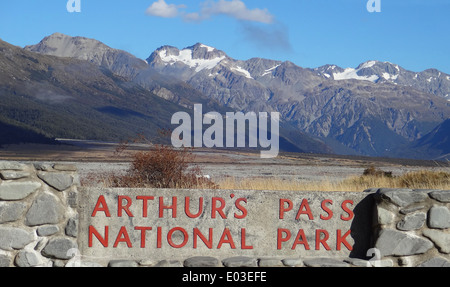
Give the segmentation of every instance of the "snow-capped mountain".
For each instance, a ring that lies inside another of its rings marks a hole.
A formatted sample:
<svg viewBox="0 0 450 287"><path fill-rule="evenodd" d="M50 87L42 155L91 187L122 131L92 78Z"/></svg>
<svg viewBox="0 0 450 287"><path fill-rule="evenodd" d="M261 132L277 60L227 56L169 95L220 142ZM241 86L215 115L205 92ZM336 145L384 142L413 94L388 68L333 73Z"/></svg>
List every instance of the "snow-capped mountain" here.
<svg viewBox="0 0 450 287"><path fill-rule="evenodd" d="M124 52L127 57L106 57L111 53L116 54L123 51L103 47L99 41L54 34L37 45L25 48L41 53L87 60L110 69L113 73L123 76L130 75L133 82L163 98L189 108L194 103L212 104L215 109L229 109L237 111L279 111L282 122L295 128L289 133L294 134L304 133L317 138L333 148L334 152L380 156L397 156L399 148L419 139L450 117L450 75L433 69L417 72L409 71L394 63L375 61L367 61L354 68L344 68L334 65L327 65L313 69L300 67L289 61L284 62L267 59L255 58L243 61L231 58L222 50L200 43L181 49L170 46L163 46L152 53L145 62ZM130 67L137 67L132 63L139 63L139 67L132 73L120 74ZM419 156L402 150L402 156ZM314 145L319 141L307 140Z"/></svg>
<svg viewBox="0 0 450 287"><path fill-rule="evenodd" d="M446 74L435 69L430 69L420 72L415 72L404 69L398 65L387 62L374 61L372 60L361 64L356 68L348 68L344 69L335 65L327 65L313 69L320 76L327 79L344 80L354 79L359 80L370 81L376 83L391 83L405 86L409 86L424 92L431 93L444 98L450 101L450 75Z"/></svg>
<svg viewBox="0 0 450 287"><path fill-rule="evenodd" d="M200 72L207 73L209 77L213 77L218 74L221 69L225 68L234 73L250 79L254 79L247 70L242 67L243 63L230 58L222 51L200 43L197 43L196 45L179 50L178 48L168 46L164 46L156 50L147 60L150 66L165 73L172 73L178 77L188 79Z"/></svg>
<svg viewBox="0 0 450 287"><path fill-rule="evenodd" d="M163 66L169 66L181 64L185 65L195 70L195 72L199 72L206 69L210 70L217 66L220 62L226 58L226 54L214 48L201 44L195 44L197 45L180 50L176 48L168 46L163 47L157 50L150 59L151 64L156 67L157 63Z"/></svg>
<svg viewBox="0 0 450 287"><path fill-rule="evenodd" d="M356 68L343 68L333 65L328 65L314 69L301 68L293 63L256 58L245 61L236 60L226 55L223 51L199 43L193 46L182 49L166 46L157 49L146 61L160 73L181 79L197 90L225 106L244 111L280 111L282 119L295 125L300 130L320 138L341 152L353 152L371 155L386 155L394 151L395 146L405 144L419 138L450 116L450 104L443 98L450 93L450 86L446 83L448 75L441 73L429 75L433 70L416 73L404 69L398 65L387 62L369 61L361 64ZM439 82L438 86L432 86L434 81Z"/></svg>

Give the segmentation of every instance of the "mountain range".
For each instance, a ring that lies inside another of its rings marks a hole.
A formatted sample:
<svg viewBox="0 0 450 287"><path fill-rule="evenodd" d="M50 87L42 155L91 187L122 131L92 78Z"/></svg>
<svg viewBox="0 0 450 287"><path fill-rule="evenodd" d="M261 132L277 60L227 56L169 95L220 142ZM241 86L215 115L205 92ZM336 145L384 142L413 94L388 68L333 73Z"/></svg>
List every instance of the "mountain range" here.
<svg viewBox="0 0 450 287"><path fill-rule="evenodd" d="M316 68L303 68L291 62L256 58L243 61L231 58L224 52L201 43L182 49L170 46L163 46L150 54L146 60L139 59L124 51L112 48L96 40L56 33L45 38L38 44L21 48L0 41L0 96L2 100L0 122L28 129L50 137L71 137L97 139L119 139L137 132L154 133L155 128L166 128L174 111L190 110L195 103L202 103L211 111L280 112L282 127L281 136L284 150L306 152L418 158L448 158L450 105L450 75L431 69L420 72L409 71L396 64L371 60L363 63L355 68L342 68L335 65L327 65ZM29 111L40 110L38 117ZM58 118L58 126L50 121Z"/></svg>

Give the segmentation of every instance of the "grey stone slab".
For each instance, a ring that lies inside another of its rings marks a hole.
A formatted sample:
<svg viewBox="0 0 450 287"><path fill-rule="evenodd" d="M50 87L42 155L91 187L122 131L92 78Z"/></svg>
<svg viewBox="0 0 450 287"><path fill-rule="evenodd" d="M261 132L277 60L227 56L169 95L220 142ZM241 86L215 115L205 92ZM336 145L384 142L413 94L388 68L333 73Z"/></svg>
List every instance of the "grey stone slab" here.
<svg viewBox="0 0 450 287"><path fill-rule="evenodd" d="M159 262L153 267L167 267L172 268L170 267L177 268L184 267L182 263L180 261L176 260L163 260Z"/></svg>
<svg viewBox="0 0 450 287"><path fill-rule="evenodd" d="M73 171L73 172L77 171L77 167L75 165L69 164L55 164L53 167L54 170L63 171Z"/></svg>
<svg viewBox="0 0 450 287"><path fill-rule="evenodd" d="M38 228L37 229L37 234L40 236L50 236L55 234L59 232L59 227L56 225L48 225L46 226L42 226Z"/></svg>
<svg viewBox="0 0 450 287"><path fill-rule="evenodd" d="M56 196L47 193L43 193L36 197L26 215L26 224L29 226L35 226L47 224L57 224L61 222L64 218L65 209Z"/></svg>
<svg viewBox="0 0 450 287"><path fill-rule="evenodd" d="M19 228L9 227L0 227L0 249L6 250L8 251L21 249L33 241L33 235L29 232L25 230Z"/></svg>
<svg viewBox="0 0 450 287"><path fill-rule="evenodd" d="M441 191L434 191L430 193L429 192L430 197L438 201L445 203L450 203L450 190L443 190Z"/></svg>
<svg viewBox="0 0 450 287"><path fill-rule="evenodd" d="M303 260L299 258L285 258L287 259L283 259L282 261L285 266L292 267L299 267L303 266Z"/></svg>
<svg viewBox="0 0 450 287"><path fill-rule="evenodd" d="M311 259L306 259L303 261L305 266L310 267L350 267L350 265L344 261L332 258L313 258Z"/></svg>
<svg viewBox="0 0 450 287"><path fill-rule="evenodd" d="M158 261L151 259L145 259L140 261L139 260L139 265L145 267L151 267L155 266L158 262Z"/></svg>
<svg viewBox="0 0 450 287"><path fill-rule="evenodd" d="M16 170L21 171L26 169L27 167L28 166L22 163L9 161L0 161L0 170Z"/></svg>
<svg viewBox="0 0 450 287"><path fill-rule="evenodd" d="M76 242L67 238L66 238L60 237L62 238L55 238L50 240L42 251L42 254L47 257L66 260L71 259L74 255L75 254L71 251L78 249Z"/></svg>
<svg viewBox="0 0 450 287"><path fill-rule="evenodd" d="M110 267L120 267L122 268L139 267L139 265L136 261L126 260L112 260L114 261L110 261L108 265Z"/></svg>
<svg viewBox="0 0 450 287"><path fill-rule="evenodd" d="M284 263L279 259L267 258L263 258L259 260L259 267L284 267Z"/></svg>
<svg viewBox="0 0 450 287"><path fill-rule="evenodd" d="M415 205L404 208L399 211L401 214L405 215L416 212L417 211L422 210L426 208L426 205L420 204L419 205Z"/></svg>
<svg viewBox="0 0 450 287"><path fill-rule="evenodd" d="M19 251L15 259L15 264L19 267L34 267L38 266L42 264L42 260L40 256L37 252L33 251L32 251L23 250Z"/></svg>
<svg viewBox="0 0 450 287"><path fill-rule="evenodd" d="M77 192L69 192L67 198L67 203L70 207L75 208L77 207L77 200L78 196Z"/></svg>
<svg viewBox="0 0 450 287"><path fill-rule="evenodd" d="M344 262L348 263L354 266L361 267L372 267L372 263L370 261L362 259L356 258L346 258L348 259L344 259Z"/></svg>
<svg viewBox="0 0 450 287"><path fill-rule="evenodd" d="M441 257L435 257L433 258L428 260L424 262L417 266L418 267L450 267L450 262L447 260Z"/></svg>
<svg viewBox="0 0 450 287"><path fill-rule="evenodd" d="M26 181L24 182L2 182L0 185L0 200L11 201L15 201L24 199L30 195L38 190L41 186L39 182Z"/></svg>
<svg viewBox="0 0 450 287"><path fill-rule="evenodd" d="M0 224L17 221L18 220L22 217L27 207L25 203L19 202L10 203L4 202L0 202Z"/></svg>
<svg viewBox="0 0 450 287"><path fill-rule="evenodd" d="M394 217L395 217L394 213L379 206L376 207L377 220L378 224L382 225L386 225L391 223L394 221Z"/></svg>
<svg viewBox="0 0 450 287"><path fill-rule="evenodd" d="M433 248L433 243L427 239L414 235L390 229L384 229L380 231L379 236L375 245L375 248L379 249L382 257L391 255L398 256L406 256L411 255L422 254Z"/></svg>
<svg viewBox="0 0 450 287"><path fill-rule="evenodd" d="M220 261L216 258L212 257L193 257L184 261L184 266L187 267L220 267L222 266Z"/></svg>
<svg viewBox="0 0 450 287"><path fill-rule="evenodd" d="M222 261L223 265L227 267L258 267L258 264L257 259L248 257L238 256L239 257L234 257L225 259Z"/></svg>
<svg viewBox="0 0 450 287"><path fill-rule="evenodd" d="M76 238L78 234L78 225L79 221L77 217L75 217L69 219L65 228L65 231L66 235Z"/></svg>
<svg viewBox="0 0 450 287"><path fill-rule="evenodd" d="M17 171L1 171L0 173L0 177L4 180L15 180L30 177L31 174L29 172Z"/></svg>
<svg viewBox="0 0 450 287"><path fill-rule="evenodd" d="M397 225L397 229L404 231L408 231L415 230L422 228L425 224L426 220L426 214L423 212L417 212L419 213L410 214L404 217Z"/></svg>
<svg viewBox="0 0 450 287"><path fill-rule="evenodd" d="M370 188L363 191L365 193L375 193L380 189L378 188Z"/></svg>
<svg viewBox="0 0 450 287"><path fill-rule="evenodd" d="M80 248L83 255L94 258L105 256L111 258L123 258L136 260L149 259L160 261L167 259L185 259L195 256L208 256L222 259L243 256L257 259L251 261L251 266L257 266L257 260L261 258L306 258L311 256L332 257L346 258L351 253L354 257L366 252L370 245L373 212L372 195L368 198L360 193L333 193L260 191L256 193L254 191L192 190L131 189L103 189L83 187L79 189L78 198L80 208L80 222L89 222L103 237L105 230L105 226L109 226L109 245L106 249L95 236L90 248L86 239L88 235L88 228L79 228ZM319 234L316 230L323 229L329 232L328 244L334 251L329 253L324 246L320 245L319 250L307 250L299 243L293 251L294 241L299 232L299 228L303 230L311 248L314 249L314 239L316 234L325 236L325 232ZM157 236L156 226L162 226L160 234L163 240L160 248L139 248L141 242L139 232L134 230L135 226L153 226L153 230L146 233L146 244L153 246ZM128 195L132 200L131 211L135 217L129 218L124 210L122 218L117 216L117 201L119 195ZM168 207L175 196L178 200L177 219L172 218L172 210L165 209L162 215L165 219L155 220L154 215L158 216L158 198ZM117 248L113 248L114 238L123 226L127 228L133 248L127 248L123 241ZM213 199L222 198L226 207L223 212L227 219L221 220L213 219L212 214L222 218L219 213L213 214L211 210ZM199 199L203 198L203 213L197 218L189 218L182 208L186 198L190 198L190 211L194 213L200 210ZM277 225L291 232L291 239L284 242L279 251L277 247ZM93 216L93 209L103 195L112 217L105 216L105 212L98 212ZM299 208L307 199L315 219L310 221L307 214L300 214L300 220L296 220ZM280 220L280 199L288 199L292 201L292 211L286 211L284 220ZM142 200L134 200L141 195L153 196L155 200L148 202L148 218L143 218ZM334 203L326 205L333 211L333 218L325 221L320 218L328 214L320 207L325 199L331 199ZM248 211L244 221L234 217L243 214L236 207L236 203L241 197L248 202L240 202ZM188 243L182 248L172 248L166 239L170 234L175 244L181 244L186 238ZM207 238L212 239L214 248L207 248ZM198 242L196 251L192 249L194 239ZM341 241L337 241L337 230L341 231ZM173 233L175 226L183 227ZM246 247L254 247L243 251L244 242ZM215 250L220 244L224 246L219 250ZM354 248L351 252L346 244L347 244ZM233 243L237 248L228 248ZM187 233L188 237L182 232L183 228ZM204 240L199 237L200 233L204 236ZM343 221L340 217L350 219ZM228 236L224 231L229 231ZM339 245L340 250L336 250Z"/></svg>
<svg viewBox="0 0 450 287"><path fill-rule="evenodd" d="M414 191L410 189L380 189L378 192L382 199L386 199L400 207L405 207L411 204L415 203L419 203L425 201L428 197L428 193L425 191Z"/></svg>
<svg viewBox="0 0 450 287"><path fill-rule="evenodd" d="M49 185L59 191L63 191L67 189L73 185L74 179L72 175L66 173L60 172L38 172L37 176Z"/></svg>
<svg viewBox="0 0 450 287"><path fill-rule="evenodd" d="M2 254L0 254L0 268L5 267L10 267L11 263L12 263L12 259L10 255Z"/></svg>
<svg viewBox="0 0 450 287"><path fill-rule="evenodd" d="M36 170L43 171L53 171L53 165L51 164L39 162L33 164Z"/></svg>
<svg viewBox="0 0 450 287"><path fill-rule="evenodd" d="M450 254L450 234L439 230L434 230L428 229L423 231L423 235L430 239L435 243L438 248L440 252L448 254Z"/></svg>
<svg viewBox="0 0 450 287"><path fill-rule="evenodd" d="M445 206L433 206L429 211L428 225L431 228L443 229L450 228L450 210Z"/></svg>

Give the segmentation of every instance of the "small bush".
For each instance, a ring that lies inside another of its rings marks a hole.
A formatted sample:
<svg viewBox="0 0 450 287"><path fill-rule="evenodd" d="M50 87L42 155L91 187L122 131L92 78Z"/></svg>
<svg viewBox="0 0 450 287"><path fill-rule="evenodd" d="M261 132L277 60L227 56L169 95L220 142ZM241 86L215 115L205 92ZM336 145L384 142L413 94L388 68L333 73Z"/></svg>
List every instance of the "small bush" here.
<svg viewBox="0 0 450 287"><path fill-rule="evenodd" d="M370 167L365 169L363 173L363 176L370 176L381 177L385 177L392 178L392 172L386 172L380 169L378 169L373 166Z"/></svg>
<svg viewBox="0 0 450 287"><path fill-rule="evenodd" d="M198 167L190 168L190 164L194 159L193 153L188 149L176 149L170 146L160 145L156 145L148 151L138 152L134 155L130 170L124 175L113 175L110 181L113 187L120 187L137 188L141 187L158 188L181 188L185 189L194 188L217 188L215 184L208 178L206 178Z"/></svg>
<svg viewBox="0 0 450 287"><path fill-rule="evenodd" d="M126 188L167 188L194 189L198 188L217 189L218 187L209 177L205 177L199 167L191 165L196 160L191 148L175 149L174 147L160 144L154 145L146 138L142 135L138 135L137 137L120 143L116 149L116 155L119 155L130 148L130 144L137 143L144 143L152 146L147 150L133 153L131 167L125 174L119 174L110 172L96 173L92 173L82 178L81 183L88 186L96 186ZM160 130L158 135L162 138L172 135L170 130Z"/></svg>

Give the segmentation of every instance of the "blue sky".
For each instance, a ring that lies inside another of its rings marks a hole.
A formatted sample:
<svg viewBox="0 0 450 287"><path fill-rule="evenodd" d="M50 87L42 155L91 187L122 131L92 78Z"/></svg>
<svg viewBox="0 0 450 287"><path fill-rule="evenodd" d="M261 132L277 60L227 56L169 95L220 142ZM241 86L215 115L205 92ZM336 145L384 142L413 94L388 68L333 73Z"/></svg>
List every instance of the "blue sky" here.
<svg viewBox="0 0 450 287"><path fill-rule="evenodd" d="M244 60L254 57L291 61L300 66L313 68L326 64L334 64L344 67L354 67L368 60L390 61L410 70L419 71L429 68L435 68L450 74L450 0L378 0L381 4L381 12L369 13L366 8L368 0L198 0L191 1L183 0L81 0L81 13L69 13L66 8L67 0L0 0L0 38L17 46L36 44L43 38L55 32L97 39L114 48L124 49L138 57L145 59L157 48L166 44L183 48L199 42L218 48L234 58Z"/></svg>

